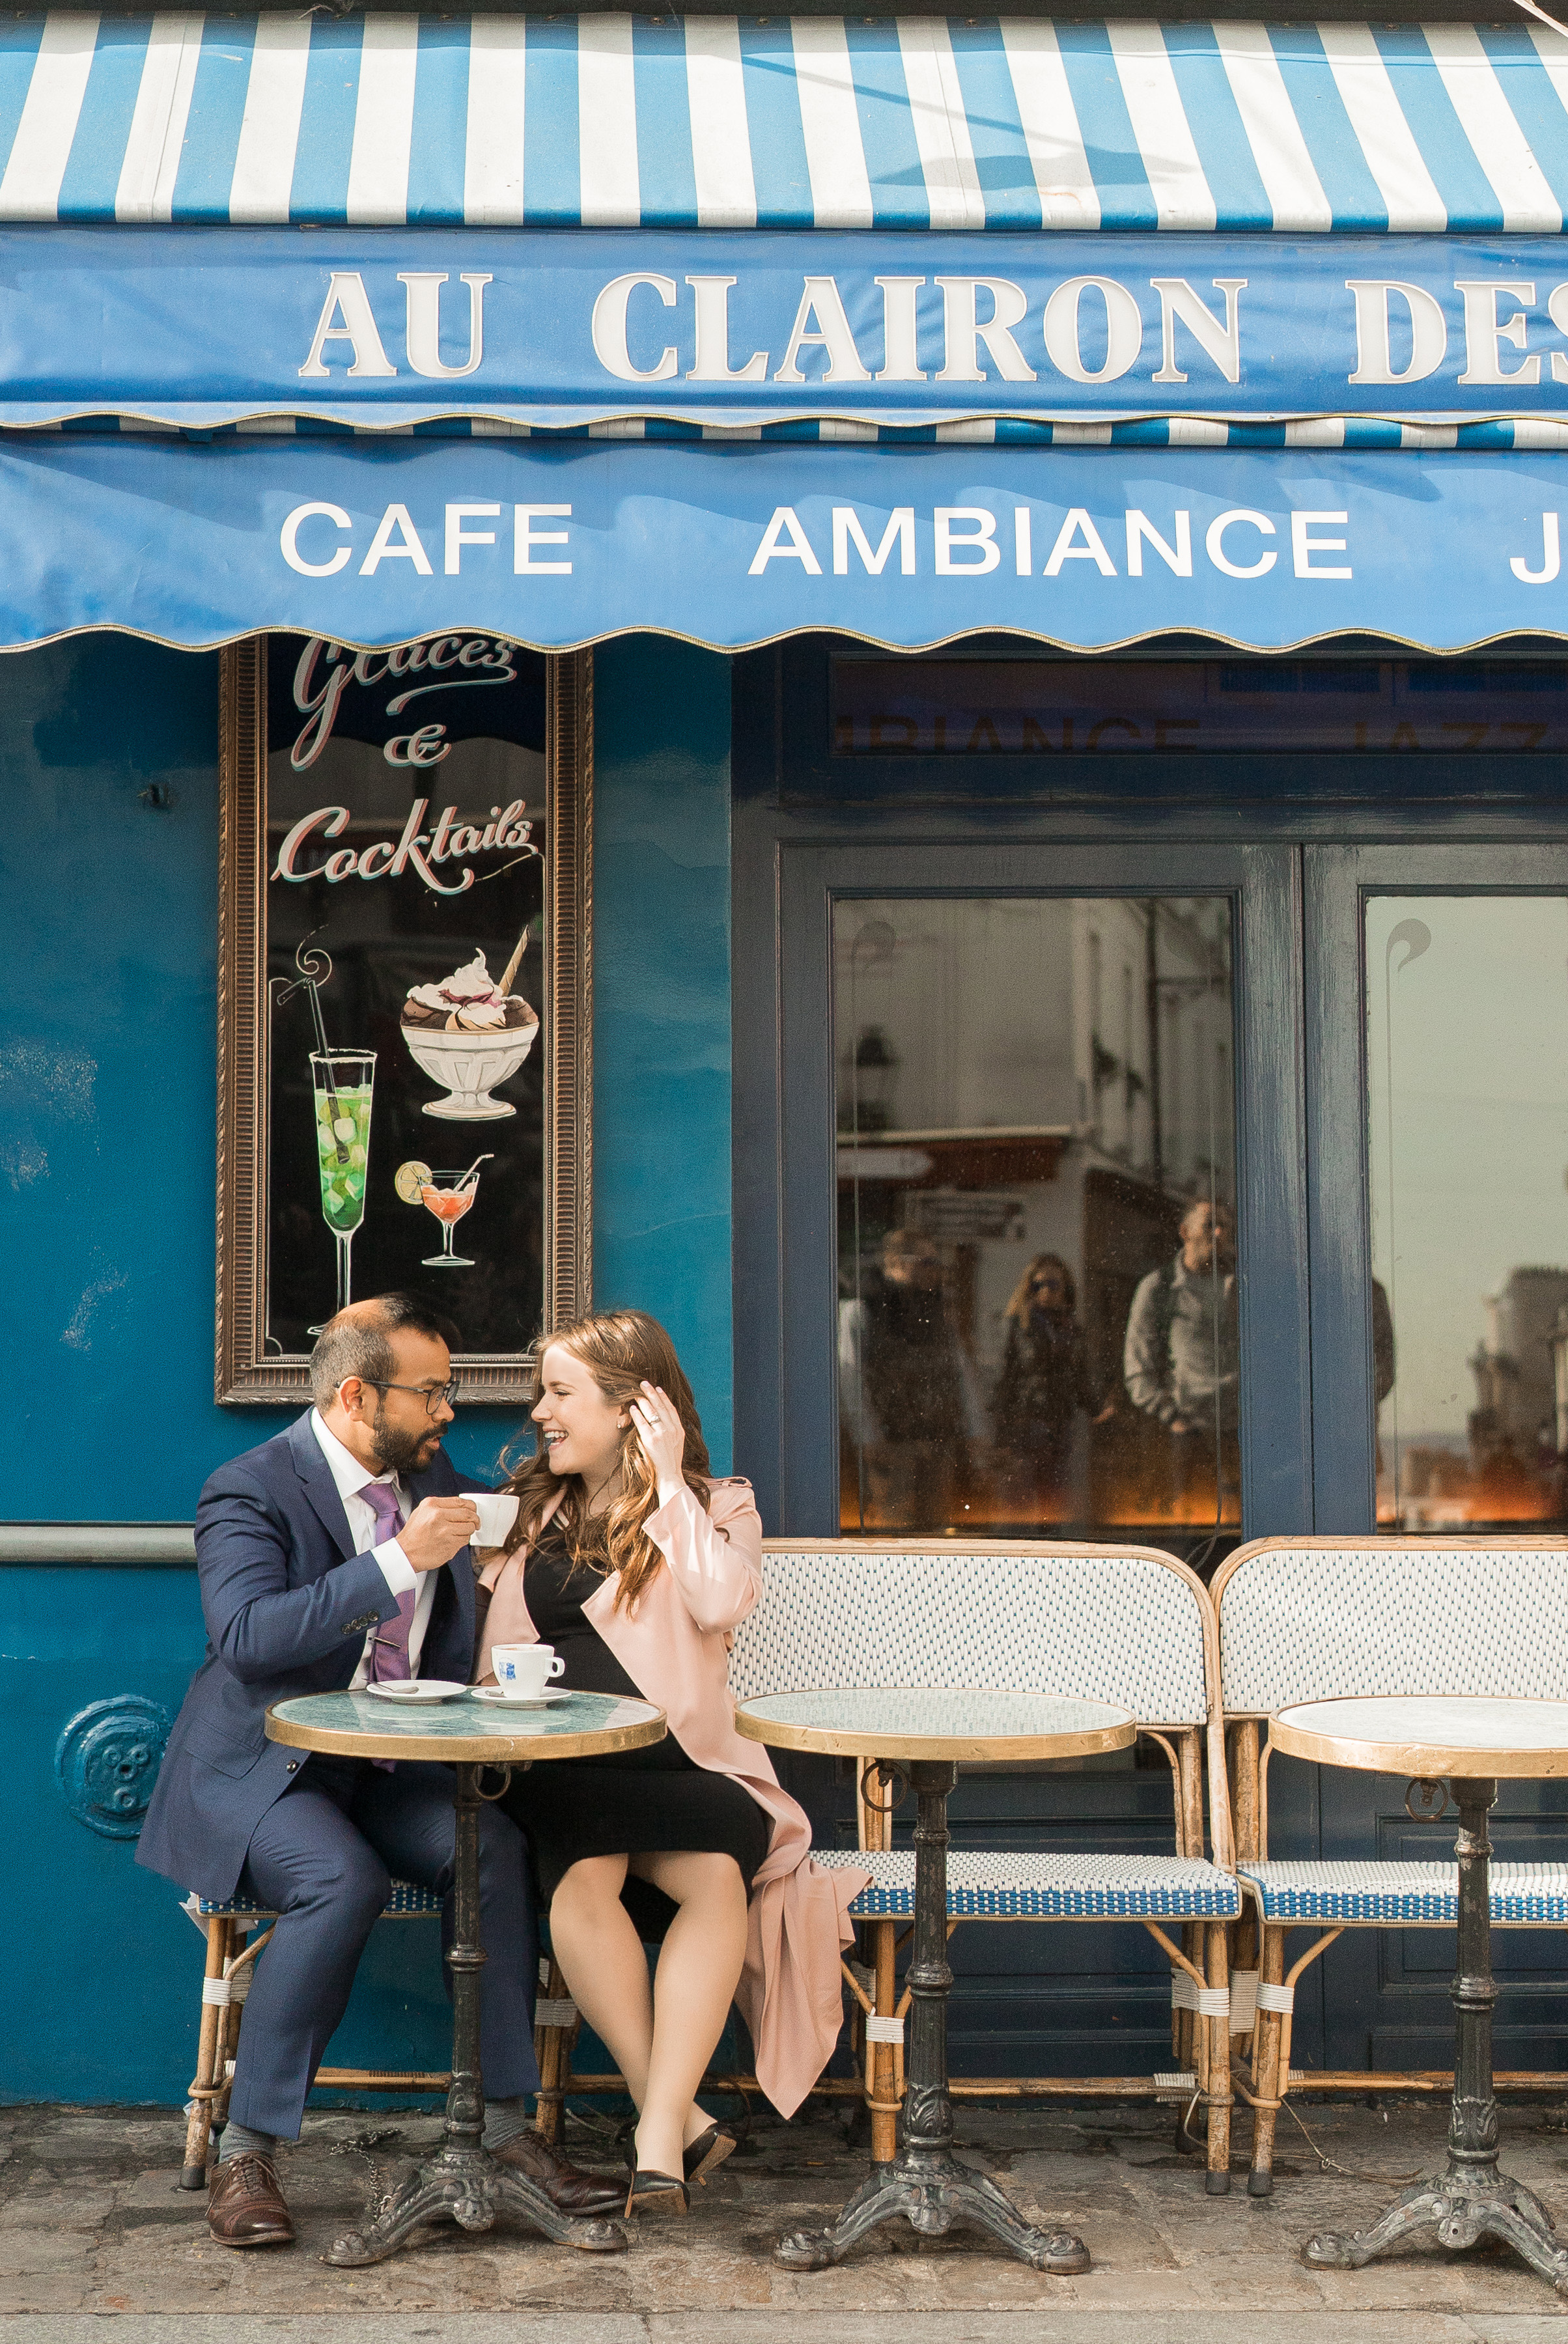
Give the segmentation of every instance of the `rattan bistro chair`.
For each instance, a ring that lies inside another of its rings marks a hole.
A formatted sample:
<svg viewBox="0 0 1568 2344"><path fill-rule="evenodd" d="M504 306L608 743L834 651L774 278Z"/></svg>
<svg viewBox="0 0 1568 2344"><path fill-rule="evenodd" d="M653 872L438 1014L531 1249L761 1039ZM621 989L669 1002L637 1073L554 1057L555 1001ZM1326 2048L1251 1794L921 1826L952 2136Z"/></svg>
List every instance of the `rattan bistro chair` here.
<svg viewBox="0 0 1568 2344"><path fill-rule="evenodd" d="M213 2130L225 2123L241 2019L256 1958L268 1941L277 1916L241 1897L217 1903L192 1895L182 1905L207 1940L197 2067L187 2106L187 2127L180 2187L197 2191L207 2187L208 2149ZM445 2092L450 2081L449 2073L320 2067L316 2075L315 2087L360 2091ZM404 1921L440 1916L441 1900L419 1885L394 1881L380 1919Z"/></svg>
<svg viewBox="0 0 1568 2344"><path fill-rule="evenodd" d="M1249 1901L1233 1945L1232 1985L1239 2005L1256 1996L1249 2066L1238 2069L1235 2086L1255 2107L1250 2194L1270 2194L1277 2113L1292 2088L1447 2093L1453 2080L1449 2072L1296 2071L1290 2066L1294 1995L1300 1976L1346 1929L1454 1928L1457 1919L1457 1874L1453 1859L1417 1864L1373 1858L1274 1862L1269 1852L1267 1717L1285 1705L1338 1698L1452 1695L1502 1698L1568 1699L1568 1549L1561 1539L1275 1538L1248 1543L1228 1558L1215 1577L1239 1877ZM1568 1925L1568 1866L1495 1864L1491 1866L1492 1920L1497 1929ZM1497 2088L1568 2088L1568 2075L1498 2073ZM1317 1933L1287 1971L1286 1936L1301 1927Z"/></svg>
<svg viewBox="0 0 1568 2344"><path fill-rule="evenodd" d="M957 2096L1141 2096L1209 2105L1209 2189L1228 2188L1230 2100L1227 1925L1240 1910L1229 1857L1214 1615L1203 1585L1171 1556L1143 1548L993 1547L978 1543L859 1539L764 1543L765 1601L737 1632L729 1673L734 1695L843 1686L987 1686L1102 1700L1128 1708L1170 1762L1175 1847L1168 1856L966 1850L949 1858L948 1931L967 1921L1129 1921L1150 1932L1172 1964L1173 2068L1152 2076L957 2079L950 2086ZM874 2159L891 2157L903 2089L904 1998L896 1991L896 1952L913 1920L914 1853L892 1846L888 1791L875 1762L856 1763L859 1850L816 1849L824 1865L859 1865L874 1881L850 1908L862 1934L857 1957L845 1963L855 2076L821 2078L818 2091L864 2097L871 2114ZM542 2035L540 2128L556 2138L567 2093L624 2089L620 2077L572 2074L570 2050L574 2012L558 2032ZM1204 1860L1204 1787L1208 1777L1219 1834L1218 1864ZM707 2090L754 2089L754 2078L713 2076Z"/></svg>

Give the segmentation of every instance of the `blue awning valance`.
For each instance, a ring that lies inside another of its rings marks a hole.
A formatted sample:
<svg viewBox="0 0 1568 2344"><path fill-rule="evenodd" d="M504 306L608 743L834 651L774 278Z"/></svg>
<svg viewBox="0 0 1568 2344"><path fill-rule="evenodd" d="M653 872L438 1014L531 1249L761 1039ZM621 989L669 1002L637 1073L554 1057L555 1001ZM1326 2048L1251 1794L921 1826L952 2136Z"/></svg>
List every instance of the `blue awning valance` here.
<svg viewBox="0 0 1568 2344"><path fill-rule="evenodd" d="M1562 564L1568 455L1517 455L1503 468L1484 458L1317 451L1059 450L1048 459L996 445L899 449L648 446L636 454L583 441L233 441L211 446L19 436L0 446L0 647L106 626L195 648L263 629L295 630L364 648L440 634L449 662L473 631L559 650L632 631L661 631L731 651L814 629L908 650L997 631L1069 649L1100 651L1171 633L1270 652L1352 633L1447 652L1526 634L1568 641L1568 576Z"/></svg>
<svg viewBox="0 0 1568 2344"><path fill-rule="evenodd" d="M1094 23L947 18L502 17L159 15L133 21L58 11L10 22L0 35L0 218L6 221L931 230L1214 230L1560 233L1568 206L1568 43L1542 26Z"/></svg>

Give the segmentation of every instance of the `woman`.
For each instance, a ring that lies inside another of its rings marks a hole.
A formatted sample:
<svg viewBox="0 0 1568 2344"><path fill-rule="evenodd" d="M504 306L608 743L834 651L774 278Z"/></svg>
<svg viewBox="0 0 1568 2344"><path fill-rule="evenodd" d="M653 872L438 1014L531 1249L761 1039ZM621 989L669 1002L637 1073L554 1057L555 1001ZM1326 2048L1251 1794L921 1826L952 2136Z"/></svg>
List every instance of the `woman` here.
<svg viewBox="0 0 1568 2344"><path fill-rule="evenodd" d="M827 2062L841 2022L839 1953L854 1937L845 1910L867 1876L813 1865L807 1815L779 1786L765 1751L737 1735L725 1677L731 1632L762 1599L761 1521L744 1480L713 1481L692 1391L666 1331L644 1312L595 1313L559 1331L544 1348L535 1421L540 1447L509 1483L521 1502L507 1548L487 1558L480 1578L491 1595L481 1634L479 1680L491 1680L493 1645L543 1638L565 1659L569 1688L647 1698L667 1713L667 1738L645 1749L515 1773L504 1804L527 1834L550 1911L551 1945L574 2001L615 2058L639 2111L628 2213L642 2204L685 2210L689 2182L713 2168L735 2140L695 2103L694 2093L736 1997L755 2045L758 2080L783 2114L791 2115ZM664 1938L652 1993L642 1935Z"/></svg>
<svg viewBox="0 0 1568 2344"><path fill-rule="evenodd" d="M1017 1460L1013 1472L1025 1500L1043 1521L1056 1521L1070 1512L1068 1482L1075 1418L1079 1410L1094 1411L1096 1401L1089 1377L1085 1335L1076 1317L1076 1287L1067 1262L1056 1252L1045 1252L1032 1259L1005 1308L1007 1331L1005 1356L991 1400L996 1446Z"/></svg>

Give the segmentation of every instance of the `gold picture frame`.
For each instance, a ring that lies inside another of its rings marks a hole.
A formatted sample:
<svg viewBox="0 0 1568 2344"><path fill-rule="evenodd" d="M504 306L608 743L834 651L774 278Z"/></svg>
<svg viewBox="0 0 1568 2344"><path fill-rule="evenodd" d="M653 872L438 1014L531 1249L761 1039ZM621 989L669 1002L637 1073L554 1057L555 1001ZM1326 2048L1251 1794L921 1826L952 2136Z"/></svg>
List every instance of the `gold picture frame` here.
<svg viewBox="0 0 1568 2344"><path fill-rule="evenodd" d="M267 637L257 635L228 647L221 653L215 1398L225 1406L299 1405L310 1399L307 1354L268 1355L268 1143L270 1088L268 946ZM586 651L548 657L545 714L547 813L543 994L542 1330L561 1325L592 1307L592 905L593 653ZM461 1354L453 1360L467 1400L509 1406L531 1400L536 1344L522 1351Z"/></svg>

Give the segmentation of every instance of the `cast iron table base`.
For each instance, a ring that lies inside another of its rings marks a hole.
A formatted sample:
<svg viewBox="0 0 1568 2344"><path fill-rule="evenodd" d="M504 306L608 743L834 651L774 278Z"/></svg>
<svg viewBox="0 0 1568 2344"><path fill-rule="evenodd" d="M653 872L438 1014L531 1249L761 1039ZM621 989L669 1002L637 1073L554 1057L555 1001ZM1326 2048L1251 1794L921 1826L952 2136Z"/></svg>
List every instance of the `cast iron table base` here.
<svg viewBox="0 0 1568 2344"><path fill-rule="evenodd" d="M947 2086L946 2004L953 1975L946 1959L946 1802L957 1773L949 1762L913 1762L905 1770L918 1801L914 1956L906 1978L911 1998L905 2100L900 2122L898 2154L889 2165L875 2169L827 2230L790 2234L774 2248L774 2262L792 2270L816 2270L838 2263L860 2239L889 2219L903 2216L921 2237L941 2236L960 2224L981 2228L1036 2269L1064 2276L1087 2271L1091 2258L1080 2240L1067 2233L1049 2233L1031 2227L992 2182L954 2159L952 2107Z"/></svg>
<svg viewBox="0 0 1568 2344"><path fill-rule="evenodd" d="M1358 2268L1413 2234L1432 2228L1444 2248L1463 2250L1491 2234L1513 2247L1532 2268L1568 2295L1568 2251L1553 2243L1553 2218L1525 2187L1499 2171L1498 2123L1492 2077L1492 2016L1497 1995L1491 1965L1490 1854L1485 1818L1497 1795L1493 1779L1456 1777L1452 1783L1462 1819L1459 1838L1458 1969L1451 1990L1457 2018L1455 2073L1446 2171L1410 2187L1368 2230L1352 2234L1323 2233L1308 2241L1302 2258L1310 2266Z"/></svg>
<svg viewBox="0 0 1568 2344"><path fill-rule="evenodd" d="M559 2210L541 2188L519 2173L497 2165L483 2146L483 2096L481 2073L479 1974L486 1958L480 1938L479 1912L479 1765L457 1765L454 1941L446 1956L453 1982L453 2058L442 2148L402 2184L369 2226L339 2238L322 2259L339 2268L356 2268L379 2262L396 2251L417 2228L447 2215L467 2230L487 2230L501 2214L516 2215L552 2240L592 2252L624 2252L627 2236L617 2222L571 2218Z"/></svg>

